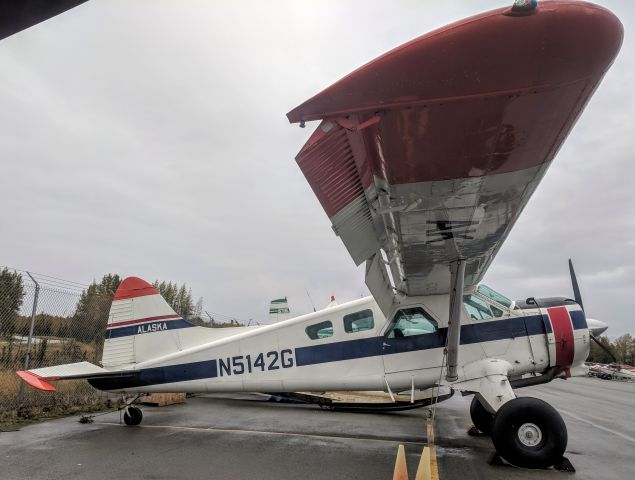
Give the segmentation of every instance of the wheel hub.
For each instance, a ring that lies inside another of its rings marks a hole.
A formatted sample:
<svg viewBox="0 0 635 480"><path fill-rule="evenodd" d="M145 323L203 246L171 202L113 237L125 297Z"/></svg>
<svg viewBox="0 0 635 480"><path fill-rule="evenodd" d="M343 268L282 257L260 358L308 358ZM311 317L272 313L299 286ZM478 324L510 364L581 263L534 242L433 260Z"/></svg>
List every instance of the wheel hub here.
<svg viewBox="0 0 635 480"><path fill-rule="evenodd" d="M528 447L534 447L540 444L542 437L542 433L540 428L536 425L532 423L526 423L521 425L518 431L518 438L522 444Z"/></svg>

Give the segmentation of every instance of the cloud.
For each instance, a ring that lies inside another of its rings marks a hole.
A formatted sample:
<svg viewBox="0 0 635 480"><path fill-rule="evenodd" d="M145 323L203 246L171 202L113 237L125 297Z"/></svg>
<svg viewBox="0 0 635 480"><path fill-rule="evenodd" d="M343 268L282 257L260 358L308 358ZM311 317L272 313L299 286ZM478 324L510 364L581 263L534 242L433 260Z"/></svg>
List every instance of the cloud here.
<svg viewBox="0 0 635 480"><path fill-rule="evenodd" d="M204 296L207 310L246 318L265 319L268 299L286 294L295 312L311 311L307 289L319 307L334 293L343 301L368 294L361 269L355 267L293 160L312 130L289 125L284 113L365 62L420 34L466 16L500 6L500 2L332 2L283 1L224 4L200 1L177 7L171 1L91 2L0 42L0 152L2 156L0 263L85 282L109 272L186 282L197 296ZM635 245L634 192L631 184L635 99L623 86L633 84L633 40L626 36L622 51L486 276L486 281L513 297L569 293L566 259L574 257L588 311L609 323L614 334L632 330L628 304L635 285L632 250ZM618 14L628 30L635 22L634 8L627 2L601 2Z"/></svg>

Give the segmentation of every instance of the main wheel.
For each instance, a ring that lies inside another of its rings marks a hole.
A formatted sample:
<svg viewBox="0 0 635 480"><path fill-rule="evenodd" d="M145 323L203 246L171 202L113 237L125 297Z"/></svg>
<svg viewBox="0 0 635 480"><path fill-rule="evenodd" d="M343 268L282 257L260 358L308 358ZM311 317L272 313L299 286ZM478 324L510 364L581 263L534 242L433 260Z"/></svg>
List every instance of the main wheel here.
<svg viewBox="0 0 635 480"><path fill-rule="evenodd" d="M562 418L556 410L549 404L539 399L528 397L520 397L505 403L494 416L492 438L495 447L499 455L513 465L526 468L539 469L547 468L555 464L563 455L566 449L568 437L566 427Z"/></svg>
<svg viewBox="0 0 635 480"><path fill-rule="evenodd" d="M482 433L486 435L491 435L492 431L492 427L494 415L485 409L485 408L477 398L478 397L474 396L471 403L470 410L470 415L473 423L478 430Z"/></svg>
<svg viewBox="0 0 635 480"><path fill-rule="evenodd" d="M124 421L126 425L131 426L138 425L141 423L143 416L142 411L137 407L131 406L126 409L124 416Z"/></svg>

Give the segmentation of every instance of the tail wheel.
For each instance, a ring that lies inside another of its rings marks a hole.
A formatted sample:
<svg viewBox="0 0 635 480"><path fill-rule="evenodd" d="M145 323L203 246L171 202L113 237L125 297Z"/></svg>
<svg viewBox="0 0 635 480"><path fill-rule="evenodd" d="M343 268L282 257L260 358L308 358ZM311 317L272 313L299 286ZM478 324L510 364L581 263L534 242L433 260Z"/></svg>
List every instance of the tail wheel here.
<svg viewBox="0 0 635 480"><path fill-rule="evenodd" d="M486 435L491 435L494 415L485 409L485 408L477 398L478 397L474 396L471 403L470 410L470 415L473 423L478 430L482 433Z"/></svg>
<svg viewBox="0 0 635 480"><path fill-rule="evenodd" d="M494 416L492 438L495 447L499 455L514 466L536 469L548 468L558 462L562 457L566 449L568 437L566 427L562 418L556 410L549 404L539 399L528 397L520 397L505 403Z"/></svg>
<svg viewBox="0 0 635 480"><path fill-rule="evenodd" d="M141 423L143 416L142 411L137 407L132 406L127 408L124 414L124 421L126 425L131 426L139 425Z"/></svg>

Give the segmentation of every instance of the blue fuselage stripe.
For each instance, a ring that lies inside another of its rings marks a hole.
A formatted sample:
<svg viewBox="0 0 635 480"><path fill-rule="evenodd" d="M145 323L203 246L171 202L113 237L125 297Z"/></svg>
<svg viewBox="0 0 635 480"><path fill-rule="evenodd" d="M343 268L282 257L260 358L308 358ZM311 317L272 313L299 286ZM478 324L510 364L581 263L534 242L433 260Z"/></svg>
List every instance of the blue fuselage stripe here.
<svg viewBox="0 0 635 480"><path fill-rule="evenodd" d="M447 328L441 328L435 332L417 336L394 338L377 337L347 341L326 343L322 345L318 345L296 348L296 365L301 366L375 356L386 354L394 354L445 347ZM522 317L515 317L501 320L470 324L461 326L461 345L467 345L477 343L507 339L531 335L546 334L546 325L541 315Z"/></svg>
<svg viewBox="0 0 635 480"><path fill-rule="evenodd" d="M164 320L121 327L108 329L106 335L107 339L117 338L125 336L135 335L175 329L188 328L194 326L182 318L177 319Z"/></svg>
<svg viewBox="0 0 635 480"><path fill-rule="evenodd" d="M588 327L585 315L583 311L579 310L569 312L574 330L583 329L587 329Z"/></svg>
<svg viewBox="0 0 635 480"><path fill-rule="evenodd" d="M117 378L91 379L88 381L93 387L103 390L121 390L152 385L181 382L186 381L217 377L217 360L204 361L161 367L148 368L141 370L133 376Z"/></svg>

